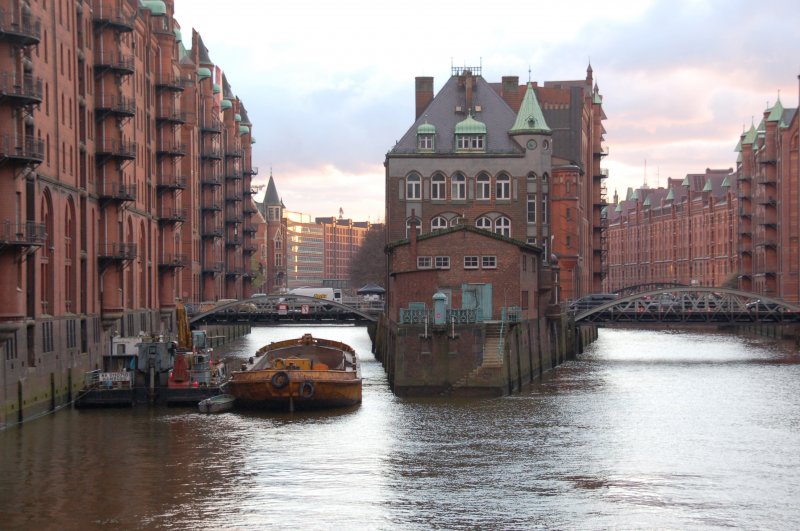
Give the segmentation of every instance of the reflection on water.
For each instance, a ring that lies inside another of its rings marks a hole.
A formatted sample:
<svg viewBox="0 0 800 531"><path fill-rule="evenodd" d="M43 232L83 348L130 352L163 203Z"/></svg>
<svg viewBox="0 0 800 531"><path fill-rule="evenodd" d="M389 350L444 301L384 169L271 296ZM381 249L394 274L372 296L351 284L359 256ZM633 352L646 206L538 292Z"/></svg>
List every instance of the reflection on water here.
<svg viewBox="0 0 800 531"><path fill-rule="evenodd" d="M365 382L362 405L329 412L272 413L247 411L208 416L189 408L67 411L0 433L0 528L253 528L368 529L490 528L795 527L800 520L796 499L800 482L800 357L793 349L764 340L670 332L602 330L600 338L583 356L550 372L523 394L493 400L399 399L390 394L381 366L373 357L364 327L276 328L260 328L217 354L244 358L268 342L310 333L351 344L360 355Z"/></svg>

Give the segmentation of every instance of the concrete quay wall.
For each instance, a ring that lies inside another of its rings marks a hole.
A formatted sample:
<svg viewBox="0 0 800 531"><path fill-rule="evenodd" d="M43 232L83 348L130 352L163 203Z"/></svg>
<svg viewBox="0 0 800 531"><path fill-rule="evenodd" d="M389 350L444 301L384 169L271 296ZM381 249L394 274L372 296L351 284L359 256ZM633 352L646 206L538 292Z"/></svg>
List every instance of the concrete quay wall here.
<svg viewBox="0 0 800 531"><path fill-rule="evenodd" d="M0 367L0 430L48 413L69 405L77 398L84 385L85 373L104 367L102 357L110 347L110 337L103 331L100 342L87 341L87 351L82 352L80 348L67 348L69 341L58 332L61 328L55 319L54 324L53 352L43 353L37 349L34 364L29 363L30 359L21 356L10 360ZM250 323L228 323L203 326L211 340L211 347L217 347L251 332ZM154 322L158 322L158 312L153 312ZM27 349L27 344L16 345L22 349Z"/></svg>
<svg viewBox="0 0 800 531"><path fill-rule="evenodd" d="M502 396L522 391L543 373L576 356L587 345L597 338L597 329L593 326L577 327L566 315L505 324L503 332L502 355L494 355L494 347L490 339L492 323L479 323L441 326L401 325L390 323L384 316L370 331L373 341L373 352L385 368L393 392L399 396Z"/></svg>

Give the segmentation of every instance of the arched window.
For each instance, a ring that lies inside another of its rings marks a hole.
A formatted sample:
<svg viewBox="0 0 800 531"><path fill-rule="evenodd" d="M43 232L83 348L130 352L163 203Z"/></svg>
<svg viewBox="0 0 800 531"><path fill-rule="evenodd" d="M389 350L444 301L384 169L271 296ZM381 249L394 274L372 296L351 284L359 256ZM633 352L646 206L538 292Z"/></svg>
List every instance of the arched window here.
<svg viewBox="0 0 800 531"><path fill-rule="evenodd" d="M496 199L501 200L506 200L510 199L510 177L506 174L501 174L496 177L496 181L495 188Z"/></svg>
<svg viewBox="0 0 800 531"><path fill-rule="evenodd" d="M436 173L438 174L433 175L431 179L431 200L446 200L446 181L444 175Z"/></svg>
<svg viewBox="0 0 800 531"><path fill-rule="evenodd" d="M477 228L486 230L491 231L492 229L492 223L491 219L485 216L481 216L476 220L475 225Z"/></svg>
<svg viewBox="0 0 800 531"><path fill-rule="evenodd" d="M406 186L406 199L411 200L419 200L421 197L421 179L418 174L412 173L407 177Z"/></svg>
<svg viewBox="0 0 800 531"><path fill-rule="evenodd" d="M451 219L450 220L450 226L453 227L457 226L461 224L463 219L461 216L456 215Z"/></svg>
<svg viewBox="0 0 800 531"><path fill-rule="evenodd" d="M463 174L457 173L452 176L451 181L451 200L462 200L466 198L466 179Z"/></svg>
<svg viewBox="0 0 800 531"><path fill-rule="evenodd" d="M547 182L548 180L548 174L545 172L542 176L542 182Z"/></svg>
<svg viewBox="0 0 800 531"><path fill-rule="evenodd" d="M409 218L406 223L406 239L411 235L411 230L415 230L418 236L421 231L421 224L419 218Z"/></svg>
<svg viewBox="0 0 800 531"><path fill-rule="evenodd" d="M484 173L480 173L476 179L476 199L481 200L489 200L491 197L491 187L490 178L488 174Z"/></svg>
<svg viewBox="0 0 800 531"><path fill-rule="evenodd" d="M448 224L446 219L441 216L435 216L431 221L431 231L441 230L447 228Z"/></svg>
<svg viewBox="0 0 800 531"><path fill-rule="evenodd" d="M509 218L505 217L500 217L495 220L495 225L494 232L507 237L511 237L511 223Z"/></svg>

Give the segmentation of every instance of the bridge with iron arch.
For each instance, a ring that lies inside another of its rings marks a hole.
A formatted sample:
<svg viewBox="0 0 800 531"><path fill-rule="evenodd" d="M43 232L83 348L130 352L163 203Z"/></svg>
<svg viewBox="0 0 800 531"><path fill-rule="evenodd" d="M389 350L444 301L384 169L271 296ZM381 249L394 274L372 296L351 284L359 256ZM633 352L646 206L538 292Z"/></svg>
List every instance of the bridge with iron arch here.
<svg viewBox="0 0 800 531"><path fill-rule="evenodd" d="M732 289L711 287L684 287L674 286L639 292L603 303L590 308L578 308L573 311L576 323L621 323L642 324L671 323L683 325L706 324L720 324L749 325L763 323L800 323L800 306L757 294Z"/></svg>
<svg viewBox="0 0 800 531"><path fill-rule="evenodd" d="M228 322L241 321L271 323L344 324L368 324L377 321L379 315L383 310L383 301L371 301L355 300L344 303L323 299L293 294L282 294L251 297L247 299L224 301L209 308L204 305L186 305L190 325L208 322Z"/></svg>

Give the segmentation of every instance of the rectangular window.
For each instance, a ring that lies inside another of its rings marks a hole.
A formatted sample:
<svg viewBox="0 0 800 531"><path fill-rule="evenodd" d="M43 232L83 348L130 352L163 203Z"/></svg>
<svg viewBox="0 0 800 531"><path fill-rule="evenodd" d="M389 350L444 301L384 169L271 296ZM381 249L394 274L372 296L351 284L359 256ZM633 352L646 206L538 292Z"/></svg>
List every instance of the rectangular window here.
<svg viewBox="0 0 800 531"><path fill-rule="evenodd" d="M543 194L543 199L542 197L543 202L542 207L542 222L543 224L547 224L549 222L548 217L548 194Z"/></svg>
<svg viewBox="0 0 800 531"><path fill-rule="evenodd" d="M418 135L418 150L433 150L433 135Z"/></svg>
<svg viewBox="0 0 800 531"><path fill-rule="evenodd" d="M527 223L532 224L536 222L536 202L537 198L535 193L527 195Z"/></svg>
<svg viewBox="0 0 800 531"><path fill-rule="evenodd" d="M481 256L481 264L482 268L487 269L493 269L497 267L497 261L496 256L493 255L489 256Z"/></svg>
<svg viewBox="0 0 800 531"><path fill-rule="evenodd" d="M478 256L465 256L464 259L464 269L477 269L478 267Z"/></svg>
<svg viewBox="0 0 800 531"><path fill-rule="evenodd" d="M432 269L432 257L428 256L417 256L417 269Z"/></svg>
<svg viewBox="0 0 800 531"><path fill-rule="evenodd" d="M521 309L526 310L529 308L529 293L527 290L523 290L522 292L521 290L521 299L520 303Z"/></svg>
<svg viewBox="0 0 800 531"><path fill-rule="evenodd" d="M476 183L476 198L480 200L490 200L490 183L487 177L484 181L480 176Z"/></svg>
<svg viewBox="0 0 800 531"><path fill-rule="evenodd" d="M410 178L409 179L406 184L406 199L412 200L416 200L420 199L421 195L421 186L418 176L415 180Z"/></svg>
<svg viewBox="0 0 800 531"><path fill-rule="evenodd" d="M507 178L498 178L495 183L496 195L497 200L505 200L510 199L510 180Z"/></svg>
<svg viewBox="0 0 800 531"><path fill-rule="evenodd" d="M435 256L435 267L438 269L450 269L450 260L449 256Z"/></svg>
<svg viewBox="0 0 800 531"><path fill-rule="evenodd" d="M445 200L445 183L442 177L440 180L435 177L431 180L431 200Z"/></svg>

